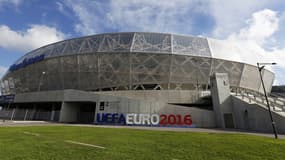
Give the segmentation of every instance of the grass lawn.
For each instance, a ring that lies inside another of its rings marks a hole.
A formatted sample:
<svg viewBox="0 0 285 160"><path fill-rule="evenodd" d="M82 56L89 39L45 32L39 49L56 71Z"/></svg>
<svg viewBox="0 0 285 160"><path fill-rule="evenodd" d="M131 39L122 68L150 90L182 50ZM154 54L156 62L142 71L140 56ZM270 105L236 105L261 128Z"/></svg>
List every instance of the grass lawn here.
<svg viewBox="0 0 285 160"><path fill-rule="evenodd" d="M100 159L109 160L140 159L183 160L190 159L197 160L201 159L206 160L216 159L219 160L227 160L231 159L242 160L253 160L258 159L263 160L267 159L278 160L285 160L285 140L276 139L248 135L236 134L204 133L180 132L154 131L127 129L97 128L89 127L63 126L34 126L32 127L0 127L0 160L89 160ZM64 142L67 140L91 144L105 147L105 149L97 148Z"/></svg>

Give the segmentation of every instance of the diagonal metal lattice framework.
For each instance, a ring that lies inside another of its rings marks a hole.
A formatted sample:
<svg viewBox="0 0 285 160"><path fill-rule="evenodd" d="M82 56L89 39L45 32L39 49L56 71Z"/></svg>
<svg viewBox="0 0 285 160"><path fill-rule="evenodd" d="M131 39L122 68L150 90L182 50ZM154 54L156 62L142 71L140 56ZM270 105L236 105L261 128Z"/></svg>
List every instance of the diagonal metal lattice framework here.
<svg viewBox="0 0 285 160"><path fill-rule="evenodd" d="M211 55L207 40L206 38L194 37L169 34L147 33L116 33L112 34L104 34L67 40L48 45L35 50L28 53L15 62L16 65L24 61L24 59L28 59L36 56L44 54L46 58L48 58L66 55L79 54L91 53L106 52L110 53L117 52L142 52L161 53L191 55L200 56L211 57Z"/></svg>
<svg viewBox="0 0 285 160"><path fill-rule="evenodd" d="M255 67L242 63L212 58L207 39L203 38L168 34L146 33L115 33L113 34L104 34L74 39L64 41L42 47L27 54L18 60L15 64L19 64L28 59L40 55L45 55L45 60L27 66L6 74L1 82L1 86L3 94L7 94L47 90L75 89L84 90L117 90L140 89L184 89L189 90L198 89L208 89L210 75L216 72L224 73L228 73L231 86L240 86L258 91L260 86L258 74L255 74ZM273 79L274 75L270 72L266 71L267 75ZM247 82L252 80L256 82L253 84Z"/></svg>

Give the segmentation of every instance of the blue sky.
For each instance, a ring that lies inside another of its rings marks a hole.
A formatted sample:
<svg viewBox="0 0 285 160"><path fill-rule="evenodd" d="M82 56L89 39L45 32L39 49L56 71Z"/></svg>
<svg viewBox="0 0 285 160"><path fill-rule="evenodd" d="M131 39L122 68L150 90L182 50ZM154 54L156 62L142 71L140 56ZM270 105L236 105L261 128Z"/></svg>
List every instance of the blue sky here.
<svg viewBox="0 0 285 160"><path fill-rule="evenodd" d="M285 84L285 2L282 0L241 0L237 1L221 0L0 0L0 78L4 74L8 67L20 57L30 51L41 46L58 41L75 37L108 32L139 31L154 32L165 32L203 36L217 39L218 43L212 43L211 45L220 44L215 47L215 57L220 58L239 61L254 64L258 61L273 61L279 64L275 67L271 68L276 74L276 79L275 84Z"/></svg>

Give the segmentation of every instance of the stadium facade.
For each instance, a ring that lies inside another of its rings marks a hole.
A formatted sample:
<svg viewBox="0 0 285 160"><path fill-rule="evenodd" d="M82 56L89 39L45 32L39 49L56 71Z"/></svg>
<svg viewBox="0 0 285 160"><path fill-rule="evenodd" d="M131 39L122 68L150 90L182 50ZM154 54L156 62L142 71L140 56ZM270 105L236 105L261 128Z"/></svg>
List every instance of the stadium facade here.
<svg viewBox="0 0 285 160"><path fill-rule="evenodd" d="M249 64L215 58L213 54L212 42L206 38L171 34L155 33L129 32L131 33L119 33L101 34L62 41L39 48L28 53L15 62L1 80L1 89L2 95L0 101L2 106L1 117L5 119L22 120L41 120L65 122L105 124L177 126L190 127L211 127L236 128L267 131L271 130L267 122L268 117L262 96L263 90L257 67ZM265 82L266 91L270 93L275 74L264 69L262 75ZM274 118L280 118L283 123L283 105L273 107L282 111L275 113ZM283 131L282 127L278 129Z"/></svg>

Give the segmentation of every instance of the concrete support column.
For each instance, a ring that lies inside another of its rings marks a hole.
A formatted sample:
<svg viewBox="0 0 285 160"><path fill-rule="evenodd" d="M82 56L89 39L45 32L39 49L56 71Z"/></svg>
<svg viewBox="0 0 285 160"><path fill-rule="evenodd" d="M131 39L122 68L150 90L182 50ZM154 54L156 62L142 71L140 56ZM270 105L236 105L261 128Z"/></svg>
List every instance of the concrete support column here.
<svg viewBox="0 0 285 160"><path fill-rule="evenodd" d="M28 109L26 109L24 119L25 122L26 120L28 112Z"/></svg>
<svg viewBox="0 0 285 160"><path fill-rule="evenodd" d="M34 104L33 107L34 108L30 111L29 116L30 120L35 120L36 110L36 104Z"/></svg>
<svg viewBox="0 0 285 160"><path fill-rule="evenodd" d="M211 78L211 92L213 104L214 112L215 112L216 118L217 127L226 128L233 128L235 127L234 122L234 118L233 105L230 93L229 81L227 73L215 73Z"/></svg>
<svg viewBox="0 0 285 160"><path fill-rule="evenodd" d="M13 120L15 114L16 108L13 108L11 118L10 120Z"/></svg>
<svg viewBox="0 0 285 160"><path fill-rule="evenodd" d="M55 112L54 108L55 110L54 104L52 104L52 109L51 114L50 121L54 121Z"/></svg>
<svg viewBox="0 0 285 160"><path fill-rule="evenodd" d="M96 124L97 122L97 113L99 112L99 108L100 102L98 101L96 101L95 110L94 118L94 122L92 123Z"/></svg>
<svg viewBox="0 0 285 160"><path fill-rule="evenodd" d="M72 122L76 122L78 120L78 116L79 108L76 104L72 103L63 102L61 108L59 120L59 122L65 122L63 123L67 122L69 123Z"/></svg>

